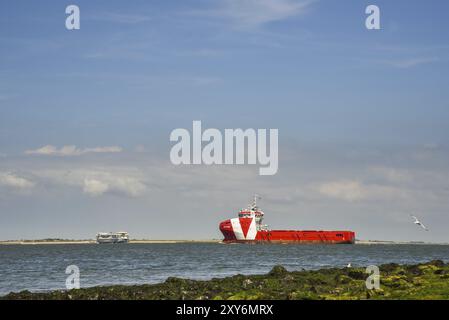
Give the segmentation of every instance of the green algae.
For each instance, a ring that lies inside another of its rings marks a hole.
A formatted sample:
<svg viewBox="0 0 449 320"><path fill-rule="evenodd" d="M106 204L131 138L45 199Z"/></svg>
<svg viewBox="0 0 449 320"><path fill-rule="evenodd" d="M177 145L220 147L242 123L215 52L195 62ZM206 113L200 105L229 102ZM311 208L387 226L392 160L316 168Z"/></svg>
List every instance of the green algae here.
<svg viewBox="0 0 449 320"><path fill-rule="evenodd" d="M267 275L256 275L248 276L240 275L219 279L215 278L207 281L200 281L171 277L164 282L159 284L126 286L121 285L85 288L66 291L55 291L43 293L33 293L26 291L8 294L0 299L31 299L42 300L47 299L70 300L142 300L146 299L157 300L163 299L212 300L257 300L261 299L310 300L330 299L334 300L373 299L449 299L449 265L437 260L426 263L415 265L408 265L388 264L380 266L380 289L367 290L365 282L369 274L365 272L365 268L324 269L312 271L296 271L290 272L281 266L275 266Z"/></svg>

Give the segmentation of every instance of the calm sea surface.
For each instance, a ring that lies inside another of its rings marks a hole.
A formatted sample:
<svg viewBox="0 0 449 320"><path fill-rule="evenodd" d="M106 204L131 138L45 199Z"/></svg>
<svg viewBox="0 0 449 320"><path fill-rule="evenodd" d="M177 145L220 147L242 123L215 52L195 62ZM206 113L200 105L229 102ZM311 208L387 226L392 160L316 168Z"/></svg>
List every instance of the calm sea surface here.
<svg viewBox="0 0 449 320"><path fill-rule="evenodd" d="M41 291L55 289L65 289L66 267L70 265L79 266L81 287L112 284L134 284L162 282L169 276L183 277L194 279L207 279L238 274L254 274L267 273L275 264L281 264L290 270L313 269L329 267L343 267L350 263L354 266L378 265L391 262L412 264L437 259L449 262L449 246L443 245L319 245L246 245L196 244L132 244L110 245L83 244L57 245L0 245L0 295L19 290Z"/></svg>

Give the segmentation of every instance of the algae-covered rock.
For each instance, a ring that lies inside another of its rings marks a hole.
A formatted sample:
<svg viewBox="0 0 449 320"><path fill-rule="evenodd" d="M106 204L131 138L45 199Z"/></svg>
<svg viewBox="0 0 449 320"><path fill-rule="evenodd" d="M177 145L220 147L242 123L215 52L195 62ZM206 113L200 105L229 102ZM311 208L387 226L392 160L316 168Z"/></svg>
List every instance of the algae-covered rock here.
<svg viewBox="0 0 449 320"><path fill-rule="evenodd" d="M445 263L441 260L433 260L431 261L427 264L432 265L438 267L444 267L445 265Z"/></svg>
<svg viewBox="0 0 449 320"><path fill-rule="evenodd" d="M419 276L423 274L422 270L419 267L419 265L412 265L408 266L405 266L406 271L411 274L415 276Z"/></svg>
<svg viewBox="0 0 449 320"><path fill-rule="evenodd" d="M381 284L394 288L406 288L410 286L411 284L408 282L406 277L399 275L394 275L392 276L387 276L381 277Z"/></svg>
<svg viewBox="0 0 449 320"><path fill-rule="evenodd" d="M399 266L399 265L395 263L391 263L389 264L385 264L380 267L380 270L384 272L392 272L396 270Z"/></svg>
<svg viewBox="0 0 449 320"><path fill-rule="evenodd" d="M296 291L289 293L288 298L290 300L316 300L321 298L315 293L311 292Z"/></svg>
<svg viewBox="0 0 449 320"><path fill-rule="evenodd" d="M352 270L348 272L348 277L353 278L351 279L361 280L365 280L367 277L368 276L366 272L361 270Z"/></svg>
<svg viewBox="0 0 449 320"><path fill-rule="evenodd" d="M269 273L270 276L282 276L287 274L288 272L284 267L280 265L275 265Z"/></svg>
<svg viewBox="0 0 449 320"><path fill-rule="evenodd" d="M242 282L244 283L242 284L244 288L246 288L250 286L253 282L252 283L251 279L246 279Z"/></svg>
<svg viewBox="0 0 449 320"><path fill-rule="evenodd" d="M342 284L347 284L351 282L352 281L351 277L344 275L337 275L336 278L335 277L337 283Z"/></svg>
<svg viewBox="0 0 449 320"><path fill-rule="evenodd" d="M436 266L432 264L427 264L419 266L419 269L424 273L433 273L437 270L439 270L440 269Z"/></svg>

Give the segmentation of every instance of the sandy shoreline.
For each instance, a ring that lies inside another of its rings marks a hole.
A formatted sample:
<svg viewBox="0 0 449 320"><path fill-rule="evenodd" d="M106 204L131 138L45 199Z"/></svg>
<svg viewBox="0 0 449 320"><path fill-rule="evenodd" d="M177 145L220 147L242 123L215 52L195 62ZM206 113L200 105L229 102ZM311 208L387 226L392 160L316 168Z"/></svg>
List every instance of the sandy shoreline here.
<svg viewBox="0 0 449 320"><path fill-rule="evenodd" d="M79 244L96 244L96 240L7 240L5 241L0 241L0 245L56 245ZM130 240L129 243L134 244L164 244L187 243L220 243L222 240L211 239L209 240Z"/></svg>
<svg viewBox="0 0 449 320"><path fill-rule="evenodd" d="M80 244L96 244L96 241L92 239L93 240L6 240L0 241L0 245L57 245ZM216 239L194 240L160 240L138 239L133 239L135 240L130 240L129 244L166 244L189 243L221 243L223 240ZM392 244L390 245L397 244L396 245L400 244L407 245L405 244L424 245L449 245L449 243L437 243L415 242L386 241L378 240L357 240L355 244L360 245L376 245L380 244L385 245Z"/></svg>

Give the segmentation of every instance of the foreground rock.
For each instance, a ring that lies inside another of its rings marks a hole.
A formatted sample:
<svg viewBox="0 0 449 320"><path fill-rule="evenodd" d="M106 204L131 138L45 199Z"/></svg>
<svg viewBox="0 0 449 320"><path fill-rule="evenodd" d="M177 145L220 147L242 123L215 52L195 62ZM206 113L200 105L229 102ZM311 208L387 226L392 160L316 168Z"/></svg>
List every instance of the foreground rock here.
<svg viewBox="0 0 449 320"><path fill-rule="evenodd" d="M241 275L220 279L214 279L206 281L199 281L176 278L168 278L164 283L149 285L95 287L68 291L56 291L45 293L31 293L27 291L16 293L11 293L0 299L85 299L89 300L118 299L227 299L231 300L244 299L449 299L449 265L438 260L416 265L405 265L389 264L380 266L380 290L367 290L365 283L367 276L364 268L325 269L314 271L303 271L289 272L281 266L275 266L268 274L247 276Z"/></svg>

